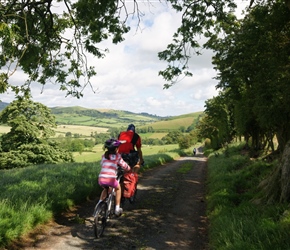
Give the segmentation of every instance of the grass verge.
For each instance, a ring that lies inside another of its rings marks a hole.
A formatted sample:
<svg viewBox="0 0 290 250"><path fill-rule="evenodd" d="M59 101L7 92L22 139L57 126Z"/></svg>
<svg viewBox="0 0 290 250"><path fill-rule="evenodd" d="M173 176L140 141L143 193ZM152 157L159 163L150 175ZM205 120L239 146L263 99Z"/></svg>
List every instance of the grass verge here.
<svg viewBox="0 0 290 250"><path fill-rule="evenodd" d="M210 228L209 232L210 240L210 248L216 250L223 249L234 249L232 250L247 249L260 250L271 249L290 249L290 215L289 204L263 204L255 202L261 193L257 186L263 178L272 172L275 166L275 162L271 164L266 163L260 160L251 160L245 155L240 154L243 145L233 144L225 151L216 152L209 155L208 162L208 193L207 197L208 207L208 215L210 222Z"/></svg>

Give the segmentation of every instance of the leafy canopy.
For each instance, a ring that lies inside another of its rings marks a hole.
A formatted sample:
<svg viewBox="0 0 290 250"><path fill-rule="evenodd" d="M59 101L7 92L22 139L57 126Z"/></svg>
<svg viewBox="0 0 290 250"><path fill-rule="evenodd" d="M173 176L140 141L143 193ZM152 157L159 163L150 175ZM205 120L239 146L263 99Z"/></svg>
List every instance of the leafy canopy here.
<svg viewBox="0 0 290 250"><path fill-rule="evenodd" d="M60 85L59 89L69 95L81 97L83 88L90 83L90 78L96 74L94 68L88 67L86 53L90 53L99 58L103 58L106 51L101 49L96 45L104 40L112 36L112 42L117 43L123 40L122 34L127 33L129 29L120 18L118 11L121 7L117 1L108 0L93 1L95 0L80 0L76 1L66 0L44 0L40 1L34 0L15 0L11 1L1 1L0 6L0 66L2 70L0 73L0 93L4 93L10 86L17 95L21 92L29 96L31 82L37 82L44 86L49 81ZM25 83L21 83L21 86L16 86L9 83L9 78L19 69L26 73L27 79Z"/></svg>
<svg viewBox="0 0 290 250"><path fill-rule="evenodd" d="M23 93L28 96L31 82L37 82L44 87L49 82L59 85L59 90L78 98L82 96L82 90L88 85L92 87L90 81L92 76L96 75L95 68L88 65L86 55L90 54L99 58L103 58L108 50L99 46L102 41L109 39L116 44L124 40L123 35L129 31L129 27L126 21L130 15L140 21L143 14L139 7L140 1L136 0L130 1L130 12L128 2L121 0L18 0L9 1L0 2L0 93L5 93L10 87L17 95ZM234 13L236 6L235 0L168 0L164 2L177 11L182 13L181 25L174 34L172 41L165 50L158 54L159 58L168 63L167 69L158 72L167 82L163 87L168 88L178 81L183 76L191 76L189 65L189 59L194 55L199 55L203 48L207 48L207 39L217 37L233 25L236 20ZM17 70L22 70L28 78L16 86L8 80ZM250 0L249 5L266 3L272 1L264 0L258 1ZM157 2L148 0L143 2L149 6ZM289 4L290 0L285 0L285 4Z"/></svg>

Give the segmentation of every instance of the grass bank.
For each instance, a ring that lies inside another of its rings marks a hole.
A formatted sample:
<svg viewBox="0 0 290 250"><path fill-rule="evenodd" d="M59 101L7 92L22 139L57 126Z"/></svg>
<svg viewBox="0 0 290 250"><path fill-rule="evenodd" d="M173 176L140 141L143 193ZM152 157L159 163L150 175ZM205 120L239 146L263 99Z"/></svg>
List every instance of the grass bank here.
<svg viewBox="0 0 290 250"><path fill-rule="evenodd" d="M256 202L261 194L258 185L260 181L270 174L275 167L276 161L270 164L258 159L253 161L246 155L241 154L243 145L234 144L229 146L228 150L223 150L210 154L208 160L208 193L207 197L208 207L208 215L210 222L210 248L216 250L232 249L233 250L245 249L262 250L271 249L280 250L290 249L290 213L289 204L263 204Z"/></svg>
<svg viewBox="0 0 290 250"><path fill-rule="evenodd" d="M0 248L6 246L14 240L19 239L38 225L50 221L54 216L71 207L84 201L88 198L93 198L100 194L101 190L97 183L97 179L100 167L98 156L100 160L100 154L95 153L94 161L88 162L79 162L71 164L47 165L35 166L21 169L1 170L0 181ZM173 160L185 153L179 150L177 145L167 145L165 146L158 146L144 147L143 153L144 153L145 166L142 171Z"/></svg>

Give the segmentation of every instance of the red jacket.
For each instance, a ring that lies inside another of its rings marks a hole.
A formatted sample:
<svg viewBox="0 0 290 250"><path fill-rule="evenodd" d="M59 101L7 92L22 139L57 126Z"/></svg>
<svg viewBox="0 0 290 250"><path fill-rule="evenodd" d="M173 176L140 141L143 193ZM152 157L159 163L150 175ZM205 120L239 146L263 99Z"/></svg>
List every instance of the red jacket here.
<svg viewBox="0 0 290 250"><path fill-rule="evenodd" d="M127 142L122 144L121 144L118 151L119 153L123 153L127 154L131 152L129 151L135 151L135 145L137 149L141 148L142 145L140 136L136 133L132 132L134 131L128 130L130 131L125 131L121 132L118 138L120 141L124 140ZM135 133L136 138L138 138L134 146L132 142L132 140Z"/></svg>

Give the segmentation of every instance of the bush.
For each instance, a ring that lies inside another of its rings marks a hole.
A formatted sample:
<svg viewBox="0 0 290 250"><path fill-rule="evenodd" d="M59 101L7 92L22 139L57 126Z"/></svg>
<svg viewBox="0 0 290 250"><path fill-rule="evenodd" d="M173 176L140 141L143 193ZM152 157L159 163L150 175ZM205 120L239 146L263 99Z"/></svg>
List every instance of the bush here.
<svg viewBox="0 0 290 250"><path fill-rule="evenodd" d="M49 145L51 144L24 144L19 147L19 150L12 150L8 152L0 152L0 169L23 168L31 165L42 164L48 164L50 163L55 164L61 162L73 162L73 158L71 153L65 151L59 148L55 144Z"/></svg>

